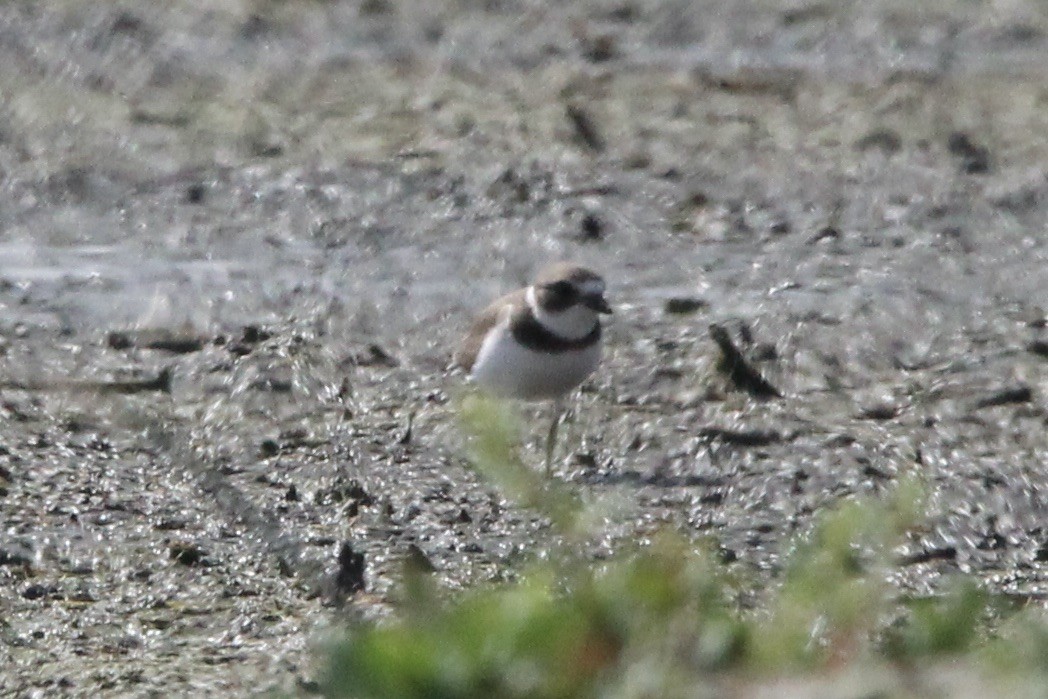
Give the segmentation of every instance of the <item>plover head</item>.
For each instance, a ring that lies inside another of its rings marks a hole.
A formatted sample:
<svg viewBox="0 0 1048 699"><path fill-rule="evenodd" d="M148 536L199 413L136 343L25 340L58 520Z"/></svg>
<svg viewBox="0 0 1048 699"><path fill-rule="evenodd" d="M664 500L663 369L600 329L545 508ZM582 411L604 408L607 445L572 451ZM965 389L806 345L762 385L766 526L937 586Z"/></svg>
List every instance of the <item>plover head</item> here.
<svg viewBox="0 0 1048 699"><path fill-rule="evenodd" d="M598 274L583 267L567 263L558 263L545 268L537 276L526 292L525 299L535 319L555 336L568 340L573 340L589 336L599 324L599 314L610 314L612 310L605 297L606 284Z"/></svg>

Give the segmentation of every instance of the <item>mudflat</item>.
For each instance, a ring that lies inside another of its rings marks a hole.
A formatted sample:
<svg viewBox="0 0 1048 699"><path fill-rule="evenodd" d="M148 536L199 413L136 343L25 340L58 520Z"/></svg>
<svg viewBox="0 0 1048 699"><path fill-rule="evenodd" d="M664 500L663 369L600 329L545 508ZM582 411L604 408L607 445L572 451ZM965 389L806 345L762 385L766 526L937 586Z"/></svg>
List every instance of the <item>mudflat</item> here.
<svg viewBox="0 0 1048 699"><path fill-rule="evenodd" d="M914 472L929 485L929 526L902 551L897 584L923 594L955 570L978 575L993 590L1040 600L1046 584L1048 295L1048 15L1039 4L740 2L350 2L94 4L51 1L0 6L0 617L0 694L241 695L308 688L327 628L388 613L402 558L422 553L450 589L508 576L551 543L546 524L476 478L466 465L454 405L463 381L445 370L470 314L553 258L575 259L604 273L615 308L604 367L581 391L556 475L584 493L615 502L595 556L669 526L717 539L725 553L767 580L775 577L782 545L821 509L850 494L875 492ZM724 336L776 391L756 397L716 368ZM522 412L532 442L540 438L545 419L540 407Z"/></svg>

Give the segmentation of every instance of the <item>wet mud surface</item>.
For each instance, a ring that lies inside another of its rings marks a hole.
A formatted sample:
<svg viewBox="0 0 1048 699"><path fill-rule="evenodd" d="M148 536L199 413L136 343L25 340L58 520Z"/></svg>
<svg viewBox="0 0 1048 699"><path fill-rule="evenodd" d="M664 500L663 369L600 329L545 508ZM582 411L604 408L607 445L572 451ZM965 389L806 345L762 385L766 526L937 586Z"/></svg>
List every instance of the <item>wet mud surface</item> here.
<svg viewBox="0 0 1048 699"><path fill-rule="evenodd" d="M172 3L166 11L72 3L6 3L0 11L0 646L0 694L247 695L262 690L304 691L315 674L316 647L334 622L389 614L402 559L424 555L448 589L509 577L552 544L545 524L479 481L466 466L453 402L463 382L445 369L472 312L552 258L577 259L605 273L615 306L604 367L580 392L555 473L586 496L614 502L594 556L669 526L718 539L726 556L761 580L774 579L783 545L821 509L850 494L879 492L907 473L928 482L929 525L901 553L899 585L924 594L952 572L975 573L992 588L1040 604L1048 576L1048 379L1048 197L1046 125L1048 16L1032 2L993 10L948 1L931 10L900 4L578 2L550 9L531 3L377 3ZM717 368L725 338L774 392ZM547 412L523 410L536 468Z"/></svg>

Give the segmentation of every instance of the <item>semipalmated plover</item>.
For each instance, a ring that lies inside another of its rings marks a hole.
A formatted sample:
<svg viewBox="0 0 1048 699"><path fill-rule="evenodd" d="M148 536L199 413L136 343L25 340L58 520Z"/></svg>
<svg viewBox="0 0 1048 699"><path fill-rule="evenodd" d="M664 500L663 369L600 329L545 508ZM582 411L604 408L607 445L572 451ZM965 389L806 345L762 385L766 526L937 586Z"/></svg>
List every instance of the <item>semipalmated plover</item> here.
<svg viewBox="0 0 1048 699"><path fill-rule="evenodd" d="M595 272L574 264L560 263L543 268L530 286L500 297L479 314L455 354L455 363L467 371L474 382L485 391L504 398L527 400L554 400L556 410L547 440L546 465L550 470L562 399L597 368L601 354L601 314L610 314L612 310L605 297L605 281Z"/></svg>

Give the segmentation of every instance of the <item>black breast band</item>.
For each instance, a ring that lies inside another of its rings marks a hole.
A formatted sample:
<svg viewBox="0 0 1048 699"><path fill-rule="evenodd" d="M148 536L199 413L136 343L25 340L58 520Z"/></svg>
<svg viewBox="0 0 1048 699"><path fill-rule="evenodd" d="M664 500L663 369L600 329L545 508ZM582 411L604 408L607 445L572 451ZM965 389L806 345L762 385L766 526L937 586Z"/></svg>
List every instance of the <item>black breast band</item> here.
<svg viewBox="0 0 1048 699"><path fill-rule="evenodd" d="M601 335L601 326L598 322L590 333L578 339L569 339L556 335L543 325L529 312L522 312L514 315L510 324L510 329L514 337L520 344L529 349L540 352L557 353L580 350L588 348L599 342Z"/></svg>

